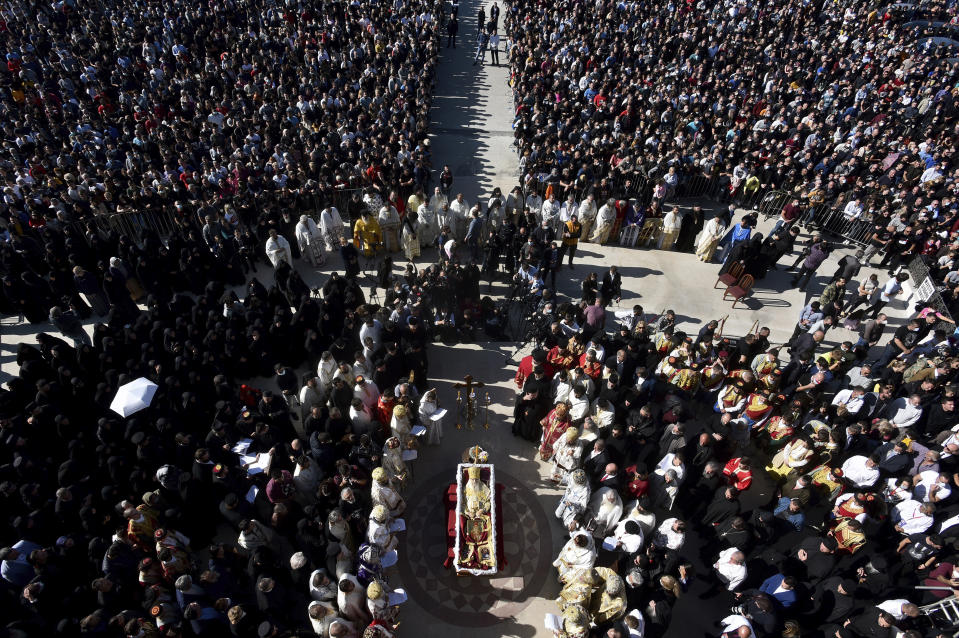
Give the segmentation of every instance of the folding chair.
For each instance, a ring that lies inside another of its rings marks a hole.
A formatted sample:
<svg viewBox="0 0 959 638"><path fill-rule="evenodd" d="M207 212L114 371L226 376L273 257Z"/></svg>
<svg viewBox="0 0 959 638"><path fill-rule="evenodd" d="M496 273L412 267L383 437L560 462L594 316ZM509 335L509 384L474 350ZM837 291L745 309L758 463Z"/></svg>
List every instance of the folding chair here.
<svg viewBox="0 0 959 638"><path fill-rule="evenodd" d="M744 272L744 264L738 261L733 263L728 271L720 275L714 285L714 289L718 289L721 284L728 287L737 283Z"/></svg>
<svg viewBox="0 0 959 638"><path fill-rule="evenodd" d="M750 274L744 274L737 284L728 288L724 293L723 299L726 300L728 296L732 296L734 299L732 306L735 309L736 304L750 294L752 288L754 284L754 278Z"/></svg>

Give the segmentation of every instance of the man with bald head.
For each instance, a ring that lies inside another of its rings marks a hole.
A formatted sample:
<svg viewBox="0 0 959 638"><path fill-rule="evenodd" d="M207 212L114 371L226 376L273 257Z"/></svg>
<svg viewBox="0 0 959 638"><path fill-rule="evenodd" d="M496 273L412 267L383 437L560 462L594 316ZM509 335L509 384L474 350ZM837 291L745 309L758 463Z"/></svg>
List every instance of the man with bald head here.
<svg viewBox="0 0 959 638"><path fill-rule="evenodd" d="M614 462L606 464L604 473L601 477L597 489L604 487L609 487L618 492L622 491L623 483L623 478L618 467Z"/></svg>
<svg viewBox="0 0 959 638"><path fill-rule="evenodd" d="M747 574L745 554L736 547L731 547L719 553L719 559L712 565L716 571L718 579L724 584L729 591L734 591L745 579Z"/></svg>
<svg viewBox="0 0 959 638"><path fill-rule="evenodd" d="M755 634L749 619L743 615L733 614L721 620L722 630L720 634L720 638L752 638Z"/></svg>

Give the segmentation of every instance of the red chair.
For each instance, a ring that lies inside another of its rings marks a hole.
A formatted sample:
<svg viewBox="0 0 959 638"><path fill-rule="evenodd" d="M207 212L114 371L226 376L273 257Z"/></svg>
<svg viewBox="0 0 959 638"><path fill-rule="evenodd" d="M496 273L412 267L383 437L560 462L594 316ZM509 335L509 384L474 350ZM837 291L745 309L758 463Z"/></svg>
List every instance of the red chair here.
<svg viewBox="0 0 959 638"><path fill-rule="evenodd" d="M752 288L754 284L754 280L753 276L746 274L733 286L728 287L724 294L723 300L726 300L728 296L732 296L734 299L732 306L735 309L736 304L750 294Z"/></svg>
<svg viewBox="0 0 959 638"><path fill-rule="evenodd" d="M727 287L734 285L738 282L744 271L744 264L738 261L733 263L728 271L720 275L714 285L714 289L718 289L720 284L724 285Z"/></svg>

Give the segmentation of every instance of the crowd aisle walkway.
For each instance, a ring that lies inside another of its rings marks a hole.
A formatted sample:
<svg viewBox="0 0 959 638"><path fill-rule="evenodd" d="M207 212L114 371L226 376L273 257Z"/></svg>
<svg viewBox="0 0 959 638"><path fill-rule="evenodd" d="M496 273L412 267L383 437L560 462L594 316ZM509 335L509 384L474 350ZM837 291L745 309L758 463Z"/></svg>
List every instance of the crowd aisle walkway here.
<svg viewBox="0 0 959 638"><path fill-rule="evenodd" d="M514 368L504 366L513 344L488 344L451 348L435 343L431 355L430 379L452 413L456 409L454 382L468 373L488 383L490 429L456 430L452 416L447 417L443 446L422 448L414 465L415 478L407 496L408 506L405 516L410 531L401 539L400 562L390 583L407 589L411 599L403 606L401 630L421 635L432 630L447 632L454 626L460 635L475 638L549 636L543 625L544 612L557 612L552 600L560 590L550 563L565 540L551 513L560 492L544 478L545 469L533 461L536 446L510 435ZM505 42L500 42L500 66L493 66L487 51L482 63L473 64L476 51L478 0L460 2L457 48L448 48L444 26L431 124L435 185L445 164L454 175L451 198L462 192L471 206L479 200L485 205L493 188L498 186L506 193L518 183L518 164L513 145L512 112ZM445 515L441 503L442 494L455 476L455 466L464 450L475 443L484 446L497 469L497 482L504 484L504 508L507 566L494 578L458 577L441 566L445 552ZM483 4L488 18L491 3ZM426 259L431 260L435 254L429 249Z"/></svg>
<svg viewBox="0 0 959 638"><path fill-rule="evenodd" d="M512 91L508 84L509 73L505 39L500 40L499 66L490 65L490 53L486 52L482 63L474 64L478 31L477 12L481 4L478 0L466 0L459 5L459 32L455 49L447 47L445 26L442 30L441 57L437 69L437 83L433 103L431 127L433 152L433 164L437 178L444 165L449 165L454 177L452 196L461 191L471 205L480 197L485 201L494 187L499 186L505 194L517 184L518 161L513 147L512 114ZM500 4L499 34L503 33L503 12L506 7ZM488 20L492 3L486 2L483 6Z"/></svg>

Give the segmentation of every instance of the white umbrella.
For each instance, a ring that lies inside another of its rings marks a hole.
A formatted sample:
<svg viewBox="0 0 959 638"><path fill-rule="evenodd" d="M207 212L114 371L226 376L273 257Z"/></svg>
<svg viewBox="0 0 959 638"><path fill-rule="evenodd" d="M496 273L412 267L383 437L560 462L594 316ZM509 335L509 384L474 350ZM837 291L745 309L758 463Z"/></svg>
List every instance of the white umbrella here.
<svg viewBox="0 0 959 638"><path fill-rule="evenodd" d="M126 417L139 411L149 406L159 386L145 378L141 377L120 387L109 408L121 416Z"/></svg>

